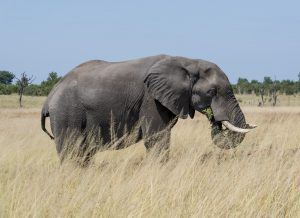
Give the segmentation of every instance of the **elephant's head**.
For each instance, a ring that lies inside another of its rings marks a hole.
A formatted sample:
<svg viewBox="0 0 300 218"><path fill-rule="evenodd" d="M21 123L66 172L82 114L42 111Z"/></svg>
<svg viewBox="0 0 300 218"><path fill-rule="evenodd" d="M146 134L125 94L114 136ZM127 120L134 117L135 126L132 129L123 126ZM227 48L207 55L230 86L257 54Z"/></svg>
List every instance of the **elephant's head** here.
<svg viewBox="0 0 300 218"><path fill-rule="evenodd" d="M144 82L150 94L173 113L184 119L188 117L189 114L192 119L196 110L205 114L209 119L212 125L211 133L213 141L218 147L228 149L236 146L244 140L245 135L253 126L246 124L245 118L233 93L229 80L223 71L216 64L201 60L193 60L180 57L166 57L154 64L149 70Z"/></svg>

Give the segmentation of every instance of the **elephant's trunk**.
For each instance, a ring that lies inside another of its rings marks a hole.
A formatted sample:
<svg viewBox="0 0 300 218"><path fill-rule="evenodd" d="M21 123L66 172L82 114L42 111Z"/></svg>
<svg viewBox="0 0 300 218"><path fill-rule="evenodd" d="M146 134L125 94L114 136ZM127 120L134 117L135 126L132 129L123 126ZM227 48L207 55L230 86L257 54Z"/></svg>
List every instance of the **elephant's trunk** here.
<svg viewBox="0 0 300 218"><path fill-rule="evenodd" d="M245 136L246 131L242 131L240 132L229 130L227 125L227 129L223 129L222 126L222 122L220 121L213 121L211 133L212 139L214 143L215 144L219 147L224 149L228 149L236 147L236 146L242 142ZM223 109L224 107L223 113L226 113L225 117L226 116L228 120L229 121L225 123L232 125L234 127L239 127L235 129L244 128L242 129L248 128L245 119L243 112L242 112L238 103L233 94L234 93L230 93L226 100L222 105Z"/></svg>

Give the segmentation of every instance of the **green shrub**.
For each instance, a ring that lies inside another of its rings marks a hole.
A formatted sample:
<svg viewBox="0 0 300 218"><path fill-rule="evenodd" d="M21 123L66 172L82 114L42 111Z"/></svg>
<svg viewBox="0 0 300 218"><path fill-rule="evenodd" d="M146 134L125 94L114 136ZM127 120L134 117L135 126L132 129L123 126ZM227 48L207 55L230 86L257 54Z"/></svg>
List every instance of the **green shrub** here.
<svg viewBox="0 0 300 218"><path fill-rule="evenodd" d="M8 84L10 85L8 85L0 83L0 95L9 95L13 93L17 93L18 92L18 88L17 85Z"/></svg>

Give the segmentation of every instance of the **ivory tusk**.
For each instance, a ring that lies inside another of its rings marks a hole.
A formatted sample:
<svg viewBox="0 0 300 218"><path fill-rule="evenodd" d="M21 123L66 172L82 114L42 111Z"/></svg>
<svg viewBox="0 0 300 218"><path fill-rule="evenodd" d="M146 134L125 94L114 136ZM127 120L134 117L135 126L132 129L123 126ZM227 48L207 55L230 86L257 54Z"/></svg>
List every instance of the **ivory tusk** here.
<svg viewBox="0 0 300 218"><path fill-rule="evenodd" d="M227 128L232 131L242 133L247 133L251 130L249 129L245 129L237 127L231 124L230 122L226 121L222 121L222 124Z"/></svg>
<svg viewBox="0 0 300 218"><path fill-rule="evenodd" d="M256 128L258 126L254 124L247 124L247 128L252 129Z"/></svg>

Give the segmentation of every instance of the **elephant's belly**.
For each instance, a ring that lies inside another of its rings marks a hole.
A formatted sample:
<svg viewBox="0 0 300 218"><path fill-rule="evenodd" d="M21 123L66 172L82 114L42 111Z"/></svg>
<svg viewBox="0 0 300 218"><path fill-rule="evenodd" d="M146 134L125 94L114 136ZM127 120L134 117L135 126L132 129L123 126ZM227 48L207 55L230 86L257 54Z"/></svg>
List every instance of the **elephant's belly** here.
<svg viewBox="0 0 300 218"><path fill-rule="evenodd" d="M98 132L96 135L97 141L101 140L102 144L110 147L114 146L117 150L128 146L140 140L141 136L139 117L139 111L115 111L111 109L105 108L95 111L87 111L87 131Z"/></svg>

